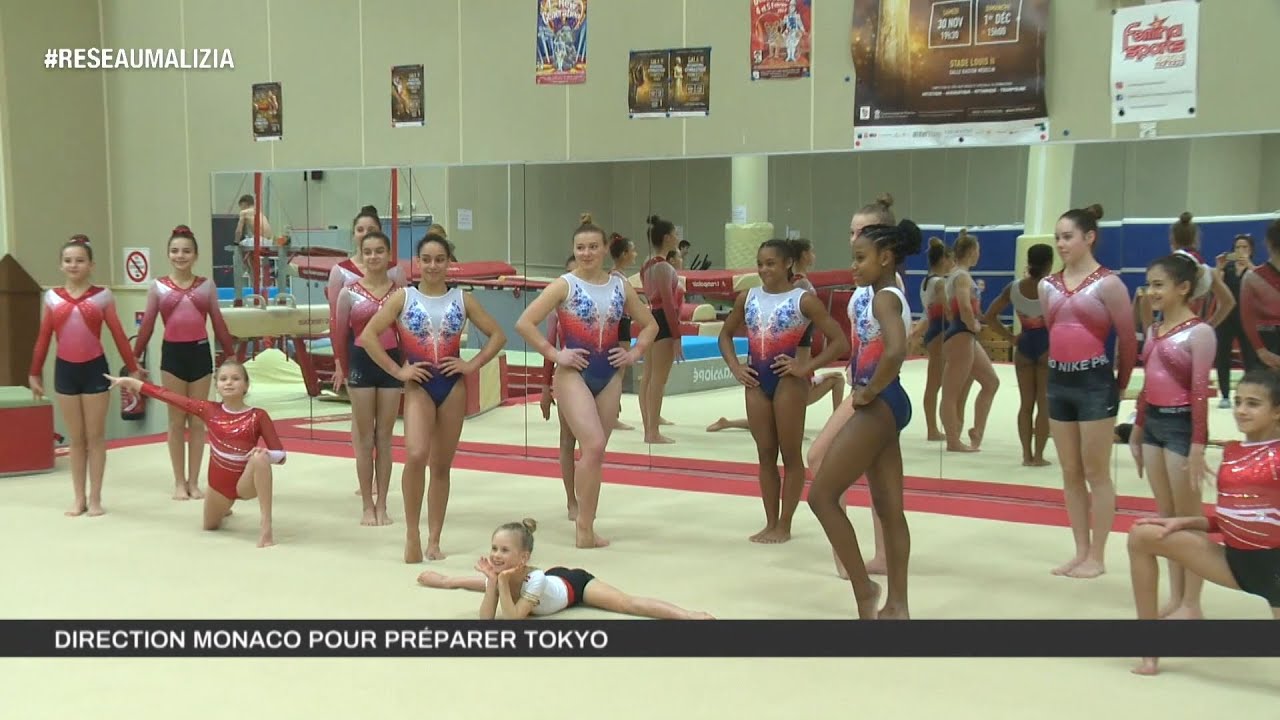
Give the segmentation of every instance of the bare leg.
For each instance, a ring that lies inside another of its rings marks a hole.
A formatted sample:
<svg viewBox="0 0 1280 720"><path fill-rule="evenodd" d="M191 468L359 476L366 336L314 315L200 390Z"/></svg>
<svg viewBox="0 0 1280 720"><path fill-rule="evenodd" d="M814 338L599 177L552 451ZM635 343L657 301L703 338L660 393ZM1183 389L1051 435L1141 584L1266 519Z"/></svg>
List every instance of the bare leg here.
<svg viewBox="0 0 1280 720"><path fill-rule="evenodd" d="M780 380L773 399L773 415L776 426L775 431L784 468L784 478L781 490L781 511L773 538L777 542L785 542L790 539L793 518L803 493L806 479L803 446L805 420L810 382L804 378L785 377Z"/></svg>
<svg viewBox="0 0 1280 720"><path fill-rule="evenodd" d="M939 428L938 421L938 396L942 386L945 363L942 335L937 335L926 347L928 360L926 385L924 395L924 410L927 427L927 440L932 441L938 441L945 440L945 436Z"/></svg>
<svg viewBox="0 0 1280 720"><path fill-rule="evenodd" d="M1037 408L1035 416L1035 454L1032 461L1035 466L1046 466L1050 464L1044 457L1044 452L1050 436L1050 424L1048 412L1047 386L1048 382L1048 357L1047 352L1036 365Z"/></svg>
<svg viewBox="0 0 1280 720"><path fill-rule="evenodd" d="M574 492L580 506L576 523L576 543L578 548L596 548L608 545L608 541L596 534L594 524L597 514L605 448L616 410L621 387L620 373L602 392L600 398L593 397L578 371L558 367L555 379L561 411L579 445L581 455L574 474L575 481ZM601 406L611 402L608 408Z"/></svg>
<svg viewBox="0 0 1280 720"><path fill-rule="evenodd" d="M424 571L417 577L417 582L425 587L437 589L462 589L474 592L484 592L486 588L486 581L484 577L479 575L465 576L446 576L434 571Z"/></svg>
<svg viewBox="0 0 1280 720"><path fill-rule="evenodd" d="M173 500L183 501L191 499L187 486L187 441L186 434L188 414L176 406L166 405L167 415L167 444L174 480ZM163 388L187 397L188 383L167 372L163 372L161 377Z"/></svg>
<svg viewBox="0 0 1280 720"><path fill-rule="evenodd" d="M80 396L84 414L84 422L89 464L89 489L87 511L88 516L99 516L105 513L102 503L102 493L106 461L105 428L106 415L109 404L109 392Z"/></svg>
<svg viewBox="0 0 1280 720"><path fill-rule="evenodd" d="M878 619L909 619L908 588L908 569L911 543L910 534L904 511L902 457L898 438L894 437L867 472L868 484L871 494L878 533L884 537L877 537L877 548L884 548L883 552L887 557L888 591L885 604L878 614Z"/></svg>
<svg viewBox="0 0 1280 720"><path fill-rule="evenodd" d="M368 387L348 387L348 396L352 412L352 423L351 436L356 463L357 478L362 501L362 517L360 523L364 526L373 526L377 524L374 499L375 461L374 454L376 421L377 389Z"/></svg>
<svg viewBox="0 0 1280 720"><path fill-rule="evenodd" d="M1166 454L1159 448L1145 443L1142 447L1145 473L1154 498L1159 516L1167 518L1177 516L1166 461ZM1160 617L1166 616L1181 606L1184 595L1184 575L1181 569L1174 561L1169 560L1170 593L1169 601L1160 613Z"/></svg>
<svg viewBox="0 0 1280 720"><path fill-rule="evenodd" d="M384 526L392 524L387 507L391 475L393 467L392 443L403 390L396 388L379 388L376 392L376 426L374 434L375 474L375 481L373 489L375 510L375 521L377 525Z"/></svg>
<svg viewBox="0 0 1280 720"><path fill-rule="evenodd" d="M778 462L779 448L773 404L759 388L745 388L746 408L752 436L757 448L758 464L758 478L767 522L763 529L749 538L752 542L765 543L775 543L781 509L781 478L778 472Z"/></svg>
<svg viewBox="0 0 1280 720"><path fill-rule="evenodd" d="M974 425L968 433L974 450L980 449L992 405L1000 384L989 356L975 338L972 344L973 350L972 377L979 383L979 391L975 401Z"/></svg>
<svg viewBox="0 0 1280 720"><path fill-rule="evenodd" d="M975 449L963 443L960 438L963 421L961 408L966 394L965 388L969 380L974 363L973 359L975 344L971 335L967 333L961 333L945 341L943 347L945 362L941 391L940 414L946 441L946 450L952 452L971 452Z"/></svg>
<svg viewBox="0 0 1280 720"><path fill-rule="evenodd" d="M583 602L588 606L616 613L656 619L685 620L714 620L712 616L706 613L686 610L666 601L656 599L631 596L599 580L592 580L585 586Z"/></svg>
<svg viewBox="0 0 1280 720"><path fill-rule="evenodd" d="M579 510L579 506L575 488L575 460L577 442L561 410L557 412L560 427L559 442L559 462L566 499L567 516L569 520L576 521Z"/></svg>
<svg viewBox="0 0 1280 720"><path fill-rule="evenodd" d="M1089 520L1089 495L1085 480L1085 472L1081 455L1081 424L1050 420L1050 427L1063 477L1065 503L1068 514L1075 546L1075 553L1071 560L1051 571L1056 575L1066 575L1087 559L1090 545Z"/></svg>
<svg viewBox="0 0 1280 720"><path fill-rule="evenodd" d="M460 438L466 409L466 387L464 379L459 379L444 402L436 410L435 436L432 443L428 461L430 476L427 492L428 520L428 541L426 556L428 560L439 560L447 557L439 547L450 494L450 472Z"/></svg>
<svg viewBox="0 0 1280 720"><path fill-rule="evenodd" d="M200 470L202 466L207 434L204 422L197 416L187 415L187 464L186 487L187 495L192 499L200 499L204 496L199 487ZM208 400L212 374L187 385L187 396L199 400Z"/></svg>
<svg viewBox="0 0 1280 720"><path fill-rule="evenodd" d="M1079 423L1084 474L1090 495L1091 535L1087 559L1069 572L1068 576L1084 579L1091 579L1105 573L1105 546L1113 526L1116 507L1116 493L1110 474L1110 466L1114 444L1114 434L1115 418Z"/></svg>
<svg viewBox="0 0 1280 720"><path fill-rule="evenodd" d="M76 517L84 514L87 509L87 499L86 495L88 452L85 427L84 414L79 395L68 395L56 394L69 440L69 455L73 485L73 505L64 514L69 517Z"/></svg>
<svg viewBox="0 0 1280 720"><path fill-rule="evenodd" d="M406 458L402 473L402 492L405 511L406 539L404 558L406 563L415 564L424 560L420 535L421 513L426 483L426 469L436 421L435 405L418 383L405 383L404 419Z"/></svg>
<svg viewBox="0 0 1280 720"><path fill-rule="evenodd" d="M1187 458L1165 450L1163 454L1168 477L1174 513L1176 517L1195 517L1204 515L1201 493L1191 487L1189 466ZM1180 603L1172 608L1172 612L1166 616L1170 619L1203 619L1201 600L1204 578L1183 566L1176 566L1170 560L1171 586L1175 571L1182 575L1181 586Z"/></svg>
<svg viewBox="0 0 1280 720"><path fill-rule="evenodd" d="M746 430L751 428L747 419L736 419L730 420L722 416L714 423L708 426L706 432L716 432L727 429L741 429Z"/></svg>
<svg viewBox="0 0 1280 720"><path fill-rule="evenodd" d="M234 501L211 487L204 497L203 514L203 522L202 526L205 531L214 531L220 529L226 517L230 515Z"/></svg>
<svg viewBox="0 0 1280 720"><path fill-rule="evenodd" d="M1035 452L1033 446L1033 430L1035 407L1037 395L1036 376L1037 367L1021 353L1015 352L1014 361L1020 398L1020 403L1017 418L1018 433L1023 455L1022 465L1027 466L1035 466Z"/></svg>
<svg viewBox="0 0 1280 720"><path fill-rule="evenodd" d="M811 446L807 457L810 473L816 477L826 453L836 435L854 414L851 396L846 398L831 416ZM880 519L873 509L871 513L874 525L875 541L875 553L872 559L866 562L866 571L871 574L884 574L886 570L886 562L884 554L884 532ZM842 579L849 580L847 572L833 549L832 553L838 576ZM839 504L842 512L847 512L847 492L839 494Z"/></svg>
<svg viewBox="0 0 1280 720"><path fill-rule="evenodd" d="M671 439L662 435L659 431L665 388L674 359L675 342L680 341L679 337L657 341L653 344L649 360L644 368L645 378L648 382L647 395L647 412L648 416L645 420L645 443L660 444L675 442Z"/></svg>
<svg viewBox="0 0 1280 720"><path fill-rule="evenodd" d="M249 500L256 497L259 502L261 516L259 548L274 546L272 519L273 486L272 467L264 455L258 455L250 460L237 484L236 492L240 499Z"/></svg>

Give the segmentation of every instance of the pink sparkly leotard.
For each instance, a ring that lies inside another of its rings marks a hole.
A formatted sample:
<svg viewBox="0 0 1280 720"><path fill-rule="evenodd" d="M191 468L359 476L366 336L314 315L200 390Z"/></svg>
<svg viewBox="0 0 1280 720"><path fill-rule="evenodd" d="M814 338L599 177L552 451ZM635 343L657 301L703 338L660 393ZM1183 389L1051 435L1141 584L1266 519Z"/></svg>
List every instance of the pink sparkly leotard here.
<svg viewBox="0 0 1280 720"><path fill-rule="evenodd" d="M208 340L206 322L211 322L214 334L225 353L233 351L234 341L220 311L214 283L203 277L196 276L189 287L182 289L170 276L156 278L149 290L143 320L134 344L134 353L140 356L145 350L154 331L157 315L164 321L163 340L172 343L204 342Z"/></svg>
<svg viewBox="0 0 1280 720"><path fill-rule="evenodd" d="M1149 412L1190 415L1191 443L1205 445L1208 436L1207 425L1210 372L1213 368L1216 350L1216 337L1212 328L1198 318L1192 318L1163 333L1159 322L1151 327L1143 350L1144 372L1144 385L1138 397L1135 426L1144 427Z"/></svg>

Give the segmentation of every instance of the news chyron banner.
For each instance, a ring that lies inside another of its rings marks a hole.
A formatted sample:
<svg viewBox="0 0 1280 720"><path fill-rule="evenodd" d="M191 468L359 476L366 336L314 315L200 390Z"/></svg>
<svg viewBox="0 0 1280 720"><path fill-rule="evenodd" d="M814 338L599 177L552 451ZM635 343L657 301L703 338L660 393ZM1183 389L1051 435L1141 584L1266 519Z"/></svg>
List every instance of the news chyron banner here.
<svg viewBox="0 0 1280 720"><path fill-rule="evenodd" d="M1113 21L1113 44L1111 56L1112 117L1114 124L1192 118L1196 113L1199 3L1186 0L1151 5L1116 9Z"/></svg>
<svg viewBox="0 0 1280 720"><path fill-rule="evenodd" d="M1045 49L1049 0L855 0L851 41L855 78L854 110L855 149L1038 143L1048 141L1048 116L1045 97Z"/></svg>

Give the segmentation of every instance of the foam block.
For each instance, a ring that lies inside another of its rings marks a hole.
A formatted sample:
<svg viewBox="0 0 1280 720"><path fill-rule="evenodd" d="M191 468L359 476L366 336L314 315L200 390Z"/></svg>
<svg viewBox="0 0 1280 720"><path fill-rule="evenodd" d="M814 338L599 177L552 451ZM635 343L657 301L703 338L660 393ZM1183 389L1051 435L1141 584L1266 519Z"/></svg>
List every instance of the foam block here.
<svg viewBox="0 0 1280 720"><path fill-rule="evenodd" d="M762 222L742 225L730 224L725 224L725 250L724 255L726 268L756 268L756 257L759 246L765 241L771 239L774 235L774 227L772 223Z"/></svg>

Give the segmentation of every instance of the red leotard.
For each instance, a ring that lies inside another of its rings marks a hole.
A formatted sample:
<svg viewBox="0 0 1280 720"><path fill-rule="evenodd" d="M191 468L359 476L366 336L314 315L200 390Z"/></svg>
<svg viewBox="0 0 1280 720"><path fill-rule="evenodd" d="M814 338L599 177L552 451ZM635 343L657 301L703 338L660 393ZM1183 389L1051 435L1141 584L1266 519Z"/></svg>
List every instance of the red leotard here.
<svg viewBox="0 0 1280 720"><path fill-rule="evenodd" d="M234 346L234 341L221 314L216 294L216 286L206 278L197 276L188 288L182 288L168 276L156 278L149 291L143 321L134 345L135 355L142 355L153 333L157 315L164 320L163 339L168 342L187 343L207 340L206 321L211 321L214 333L224 353L232 353Z"/></svg>
<svg viewBox="0 0 1280 720"><path fill-rule="evenodd" d="M1231 442L1224 445L1223 460L1218 473L1218 497L1216 514L1209 518L1210 532L1221 532L1227 546L1241 550L1280 549L1280 439L1253 443Z"/></svg>
<svg viewBox="0 0 1280 720"><path fill-rule="evenodd" d="M652 257L644 263L640 272L643 289L651 309L655 314L660 311L666 315L669 328L673 336L679 337L681 305L683 300L683 293L679 285L679 277L674 268L664 257ZM663 300L664 290L671 299L669 303Z"/></svg>
<svg viewBox="0 0 1280 720"><path fill-rule="evenodd" d="M1120 392L1127 387L1136 359L1136 338L1132 309L1125 284L1108 269L1100 266L1074 289L1066 289L1062 271L1040 280L1039 295L1050 336L1049 360L1051 368L1064 372L1074 372L1107 365L1105 344L1112 328L1117 334L1116 380Z"/></svg>
<svg viewBox="0 0 1280 720"><path fill-rule="evenodd" d="M287 457L268 413L260 408L249 408L236 412L226 409L223 404L207 400L199 400L180 395L149 383L143 383L142 394L179 408L202 419L206 425L210 453L208 471L208 486L231 500L237 500L236 487L247 465L248 455L262 441L268 449L273 463L281 465Z"/></svg>
<svg viewBox="0 0 1280 720"><path fill-rule="evenodd" d="M115 309L113 296L110 290L93 285L77 298L72 297L64 287L46 290L43 300L44 309L29 375L41 377L51 338L56 334L57 340L56 358L71 363L84 363L105 355L100 336L103 324L107 325L117 349L129 370L136 373L141 370L126 337Z"/></svg>
<svg viewBox="0 0 1280 720"><path fill-rule="evenodd" d="M1280 328L1280 271L1270 261L1246 273L1241 282L1240 303L1241 317L1247 337L1256 350L1268 349L1259 334L1259 327Z"/></svg>
<svg viewBox="0 0 1280 720"><path fill-rule="evenodd" d="M1190 406L1192 422L1192 443L1204 445L1207 441L1207 412L1210 372L1213 368L1216 349L1216 336L1212 328L1198 318L1192 318L1160 335L1160 323L1154 324L1148 332L1143 354L1144 366L1144 385L1138 397L1135 426L1140 427L1144 424L1147 404L1168 408Z"/></svg>
<svg viewBox="0 0 1280 720"><path fill-rule="evenodd" d="M341 289L336 304L336 313L332 316L330 332L332 349L341 367L349 371L351 367L349 363L349 351L352 337L356 346L364 348L361 335L376 313L397 288L394 282L381 298L375 296L372 292L357 281ZM398 346L395 325L385 330L379 337L381 347L385 349L394 348Z"/></svg>

